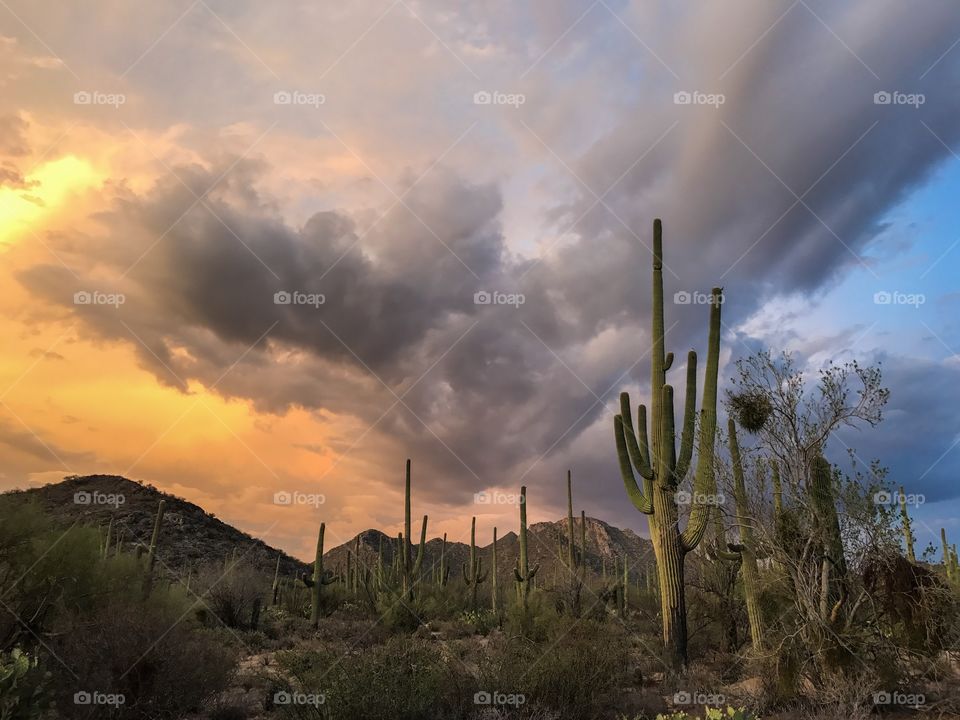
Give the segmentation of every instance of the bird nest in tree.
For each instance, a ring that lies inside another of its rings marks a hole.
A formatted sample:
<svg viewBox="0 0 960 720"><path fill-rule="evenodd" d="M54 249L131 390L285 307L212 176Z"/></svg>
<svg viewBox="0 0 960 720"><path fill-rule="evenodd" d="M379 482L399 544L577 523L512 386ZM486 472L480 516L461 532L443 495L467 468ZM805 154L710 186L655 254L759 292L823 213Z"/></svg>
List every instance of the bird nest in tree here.
<svg viewBox="0 0 960 720"><path fill-rule="evenodd" d="M729 406L739 425L749 432L756 433L764 427L772 412L772 405L770 400L765 394L758 392L745 392L736 394L732 393L729 396Z"/></svg>

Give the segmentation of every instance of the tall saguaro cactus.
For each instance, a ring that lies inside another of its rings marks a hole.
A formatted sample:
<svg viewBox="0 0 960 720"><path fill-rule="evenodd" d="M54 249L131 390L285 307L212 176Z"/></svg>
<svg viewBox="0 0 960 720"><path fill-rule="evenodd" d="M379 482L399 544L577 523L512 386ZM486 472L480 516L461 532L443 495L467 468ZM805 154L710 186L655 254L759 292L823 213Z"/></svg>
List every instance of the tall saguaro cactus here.
<svg viewBox="0 0 960 720"><path fill-rule="evenodd" d="M436 580L438 585L442 587L446 586L449 576L449 568L446 561L446 554L447 534L443 533L439 566Z"/></svg>
<svg viewBox="0 0 960 720"><path fill-rule="evenodd" d="M498 581L497 577L498 567L497 536L497 528L493 527L493 534L492 557L492 568L490 572L492 585L491 592L491 605L493 614L497 614L499 609L498 594Z"/></svg>
<svg viewBox="0 0 960 720"><path fill-rule="evenodd" d="M899 503L906 548L907 557L912 564L917 562L914 549L914 538L912 532L911 521L907 509L906 497L903 486L899 487Z"/></svg>
<svg viewBox="0 0 960 720"><path fill-rule="evenodd" d="M312 590L311 597L311 606L310 623L315 629L319 623L322 587L334 583L335 579L332 573L328 570L324 570L323 562L325 523L321 523L318 535L312 579L307 578L305 573L302 577L304 584Z"/></svg>
<svg viewBox="0 0 960 720"><path fill-rule="evenodd" d="M406 461L405 484L405 513L400 568L402 579L402 586L404 597L408 600L413 601L413 589L422 564L426 539L428 516L423 516L419 545L415 561L412 554L411 533L411 461L408 457Z"/></svg>
<svg viewBox="0 0 960 720"><path fill-rule="evenodd" d="M518 596L523 609L526 610L532 582L540 568L539 563L531 569L529 565L527 535L526 486L521 486L519 514L520 518L520 526L519 537L520 551L514 573L517 584Z"/></svg>
<svg viewBox="0 0 960 720"><path fill-rule="evenodd" d="M566 553L560 553L560 558L569 573L570 591L570 611L575 616L579 616L580 610L582 588L584 583L586 564L586 535L585 512L581 511L580 536L580 547L578 555L575 540L575 529L572 496L572 474L568 469L567 478L567 495L568 503L567 526L567 544Z"/></svg>
<svg viewBox="0 0 960 720"><path fill-rule="evenodd" d="M279 601L280 583L280 573L279 575L282 553L278 553L275 568L275 572L273 582L271 588L271 604L274 606L278 605Z"/></svg>
<svg viewBox="0 0 960 720"><path fill-rule="evenodd" d="M152 590L155 560L157 556L158 550L160 533L166 505L165 500L161 499L159 502L157 511L147 559L147 564L144 582L144 595L149 596Z"/></svg>
<svg viewBox="0 0 960 720"><path fill-rule="evenodd" d="M471 608L477 608L477 598L478 586L486 580L487 575L482 572L482 559L477 556L475 540L476 519L474 516L471 521L470 547L469 560L469 568L465 563L462 568L462 573L465 584L471 589Z"/></svg>
<svg viewBox="0 0 960 720"><path fill-rule="evenodd" d="M679 451L677 455L672 386L666 383L666 374L673 362L673 353L666 353L663 296L662 225L660 219L654 220L652 340L651 357L651 405L652 435L648 443L646 406L638 406L637 424L634 428L628 393L620 395L621 412L614 420L616 442L621 472L627 493L635 507L647 516L658 569L664 644L669 662L676 668L687 664L687 622L684 589L684 558L702 541L709 519L711 497L715 483L713 475L722 294L721 288L713 288L710 299L707 364L700 413L700 430L692 508L688 524L682 532L679 527L678 487L687 475L692 458L695 432L696 376L697 354L692 350L688 353L684 418ZM643 480L643 490L637 484L634 467Z"/></svg>
<svg viewBox="0 0 960 720"><path fill-rule="evenodd" d="M763 625L759 599L759 576L757 561L759 555L753 533L753 519L750 515L745 485L743 468L734 419L731 416L728 420L728 435L734 480L734 494L740 538L740 544L731 548L740 554L742 559L740 567L742 578L753 650L760 653L763 649Z"/></svg>

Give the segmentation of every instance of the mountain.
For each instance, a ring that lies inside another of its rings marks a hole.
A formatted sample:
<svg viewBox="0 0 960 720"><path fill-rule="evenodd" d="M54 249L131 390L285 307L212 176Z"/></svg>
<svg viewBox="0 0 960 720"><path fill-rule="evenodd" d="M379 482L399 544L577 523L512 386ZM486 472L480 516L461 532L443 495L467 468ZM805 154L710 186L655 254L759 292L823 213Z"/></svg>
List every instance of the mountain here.
<svg viewBox="0 0 960 720"><path fill-rule="evenodd" d="M168 573L183 573L206 562L222 562L234 553L272 576L278 554L281 558L281 574L289 578L309 569L309 565L221 521L197 505L143 483L112 475L69 476L60 482L26 490L11 491L4 495L34 500L63 527L76 523L99 527L105 532L111 521L113 544L120 538L124 548L131 549L137 544L148 545L159 500L166 500L160 555L162 569ZM627 559L631 583L654 565L651 543L630 530L618 529L597 518L586 518L588 571L602 577L604 567L612 577L614 563ZM566 571L559 559L565 557L567 537L566 520L535 523L528 528L529 565L540 563L539 580L548 584L563 578ZM397 539L371 528L325 553L325 567L345 572L348 549L353 555L359 543L361 562L372 568L380 551L386 563L391 563ZM511 530L498 538L498 577L508 588L519 553L519 537ZM463 565L469 562L469 545L458 542L447 542L446 555L451 581L461 582ZM439 566L442 540L434 537L425 544L422 572L427 575ZM486 573L491 566L492 544L478 545L478 555ZM575 541L579 543L579 518L575 519ZM110 498L123 498L122 503L108 504Z"/></svg>
<svg viewBox="0 0 960 720"><path fill-rule="evenodd" d="M288 577L307 568L304 563L223 522L193 503L145 484L114 475L91 475L87 476L69 476L62 481L35 488L7 492L5 496L25 498L36 502L57 522L65 527L76 524L98 527L104 532L111 526L112 545L121 542L124 549L132 549L138 544L149 546L158 504L161 499L166 500L159 555L161 571L167 574L182 574L207 562L222 562L236 553L239 558L272 575L279 552L281 559L281 573Z"/></svg>
<svg viewBox="0 0 960 720"><path fill-rule="evenodd" d="M630 581L634 582L655 565L650 541L629 530L618 529L597 518L586 518L587 568L594 576L602 577L604 569L612 577L614 563L621 563L626 556ZM542 582L553 583L555 579L562 579L566 571L561 562L561 553L565 559L567 536L567 523L563 520L536 523L528 527L528 554L531 567L538 562L541 566L538 575ZM360 533L352 540L325 553L325 566L331 569L345 570L348 550L354 558L359 541L361 563L372 568L380 551L386 564L390 564L398 541L373 528ZM499 537L497 543L498 565L498 580L509 582L519 555L519 538L516 532L511 531ZM446 561L450 570L451 581L461 582L463 565L469 563L469 544L448 541L446 548ZM439 538L433 538L425 544L422 570L426 575L439 566L442 542ZM492 542L477 546L478 557L482 559L484 572L488 572L492 562ZM579 550L579 517L575 521L575 541Z"/></svg>

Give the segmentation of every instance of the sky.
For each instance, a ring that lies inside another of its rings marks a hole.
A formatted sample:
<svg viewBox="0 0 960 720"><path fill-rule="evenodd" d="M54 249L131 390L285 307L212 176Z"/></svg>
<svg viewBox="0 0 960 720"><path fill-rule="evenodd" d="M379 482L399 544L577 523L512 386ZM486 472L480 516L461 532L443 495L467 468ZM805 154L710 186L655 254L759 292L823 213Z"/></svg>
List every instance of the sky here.
<svg viewBox="0 0 960 720"><path fill-rule="evenodd" d="M460 4L403 0L335 4L189 0L136 6L120 1L2 0L0 15L0 488L31 487L74 474L121 473L186 498L267 542L308 558L320 520L335 545L365 528L401 529L404 460L413 459L413 514L430 516L429 535L465 540L475 514L480 538L517 526L514 495L526 484L531 522L556 519L564 512L566 468L573 471L576 506L645 535L647 522L628 503L616 465L612 426L619 391L641 399L648 393L651 224L664 219L668 349L706 351L707 307L699 302L714 284L725 287L720 378L731 378L736 360L760 348L788 349L810 373L829 361L880 363L891 395L881 426L838 432L827 449L834 462L879 460L921 503L911 509L921 548L940 532L960 535L958 263L960 259L960 6L951 0L659 2L489 0Z"/></svg>

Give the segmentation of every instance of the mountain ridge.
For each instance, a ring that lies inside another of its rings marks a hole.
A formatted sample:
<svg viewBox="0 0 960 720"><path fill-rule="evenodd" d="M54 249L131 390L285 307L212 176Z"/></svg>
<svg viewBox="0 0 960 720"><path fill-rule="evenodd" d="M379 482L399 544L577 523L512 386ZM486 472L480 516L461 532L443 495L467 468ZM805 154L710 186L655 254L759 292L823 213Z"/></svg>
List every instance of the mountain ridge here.
<svg viewBox="0 0 960 720"><path fill-rule="evenodd" d="M291 577L308 570L311 563L300 560L225 522L196 504L148 484L116 475L67 476L62 481L24 490L7 490L3 495L34 500L60 524L78 523L113 529L113 543L121 538L125 547L148 544L159 499L166 501L160 558L167 574L184 573L204 563L222 561L236 553L264 572L272 574L279 554L281 575ZM653 564L651 543L631 530L618 528L600 519L587 517L587 568L593 575L613 574L613 565L626 557L631 579L647 571ZM541 563L541 578L553 579L562 578L567 538L567 518L531 524L528 529L528 545L531 563ZM368 528L344 543L324 552L326 568L345 572L349 550L352 563L359 542L361 561L371 567L381 551L385 562L391 562L397 539L375 528ZM510 530L498 538L498 576L508 581L519 554L519 539L516 531ZM447 541L445 555L451 578L461 578L463 565L469 560L469 544ZM423 574L432 573L440 562L442 538L431 538L424 544ZM478 556L488 571L493 560L491 543L477 545ZM124 501L115 508L104 502L111 495L123 495ZM575 518L574 542L579 543L579 518Z"/></svg>

